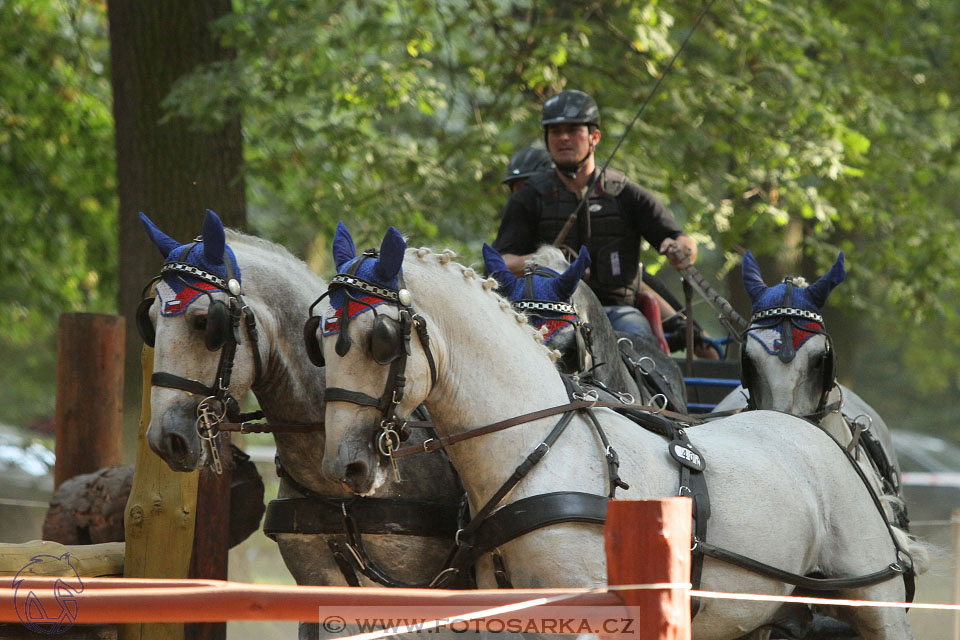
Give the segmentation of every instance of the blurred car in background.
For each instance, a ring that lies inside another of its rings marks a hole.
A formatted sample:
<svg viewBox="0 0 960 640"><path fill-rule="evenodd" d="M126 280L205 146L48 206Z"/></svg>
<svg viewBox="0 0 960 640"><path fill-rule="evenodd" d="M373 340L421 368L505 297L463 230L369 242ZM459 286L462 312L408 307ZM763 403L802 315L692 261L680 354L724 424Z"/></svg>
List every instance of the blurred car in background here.
<svg viewBox="0 0 960 640"><path fill-rule="evenodd" d="M0 542L10 542L19 543L40 538L43 521L53 489L54 452L44 445L36 435L21 428L0 423L0 503Z"/></svg>
<svg viewBox="0 0 960 640"><path fill-rule="evenodd" d="M960 509L960 445L936 436L910 431L893 430L891 434L901 468L903 491L908 505L910 521L949 520L956 509Z"/></svg>

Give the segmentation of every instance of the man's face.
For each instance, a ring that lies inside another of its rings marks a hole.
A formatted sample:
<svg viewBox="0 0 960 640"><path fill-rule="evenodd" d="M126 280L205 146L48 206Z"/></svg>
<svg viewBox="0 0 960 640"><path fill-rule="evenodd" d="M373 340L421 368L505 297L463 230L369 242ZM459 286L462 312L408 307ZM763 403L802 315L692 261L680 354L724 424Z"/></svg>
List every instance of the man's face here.
<svg viewBox="0 0 960 640"><path fill-rule="evenodd" d="M600 130L595 128L591 134L587 124L576 124L564 123L547 126L547 143L550 154L556 165L562 167L575 165L587 156L592 145L596 145L600 138Z"/></svg>
<svg viewBox="0 0 960 640"><path fill-rule="evenodd" d="M511 182L509 185L511 192L511 194L514 193L522 187L525 182L526 182L527 178L521 178Z"/></svg>

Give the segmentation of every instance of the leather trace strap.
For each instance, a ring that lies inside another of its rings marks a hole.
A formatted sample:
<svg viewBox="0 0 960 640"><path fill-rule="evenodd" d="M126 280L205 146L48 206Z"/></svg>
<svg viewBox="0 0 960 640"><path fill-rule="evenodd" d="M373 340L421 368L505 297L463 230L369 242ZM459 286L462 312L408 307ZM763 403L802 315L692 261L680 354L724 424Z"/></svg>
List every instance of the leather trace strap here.
<svg viewBox="0 0 960 640"><path fill-rule="evenodd" d="M660 415L689 424L699 424L704 422L696 417L678 413L647 405L622 403L613 401L593 400L579 400L572 402L524 414L448 436L426 440L420 445L413 445L395 450L391 457L398 458L418 453L433 452L455 443L503 430L518 425L570 411L575 411L588 408L609 408L619 412L633 410Z"/></svg>

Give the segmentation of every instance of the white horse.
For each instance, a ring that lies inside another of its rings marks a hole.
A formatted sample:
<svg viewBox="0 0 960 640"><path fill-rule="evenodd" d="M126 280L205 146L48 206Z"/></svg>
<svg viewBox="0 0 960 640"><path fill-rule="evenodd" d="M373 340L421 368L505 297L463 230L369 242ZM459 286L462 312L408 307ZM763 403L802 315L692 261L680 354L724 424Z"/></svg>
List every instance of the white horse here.
<svg viewBox="0 0 960 640"><path fill-rule="evenodd" d="M379 255L356 256L347 230L341 224L334 241L334 255L340 274L331 283L341 296L320 306L329 330L320 340L327 365L327 447L323 463L324 474L362 494L377 489L389 475L390 462L371 444L382 429L382 412L362 404L397 386L395 362L403 362L404 392L395 412L402 417L424 401L441 437L465 433L470 427L568 403L568 392L537 332L494 291L495 283L452 261L450 251L435 255L426 249L410 250L394 228L385 235ZM899 557L890 531L838 444L823 431L796 417L758 410L686 430L705 460L712 512L706 539L712 544L799 575L861 576L885 569ZM565 523L540 528L500 545L505 571L515 586L524 588L604 585L606 576L602 527L593 524ZM555 492L571 491L608 495L607 461L601 441L590 422L578 413L546 455L507 496L504 503ZM459 472L474 512L501 488L516 466L541 445L558 420L555 415L445 447ZM595 412L620 459L620 475L631 486L617 497L648 500L677 494L679 473L665 439L606 409ZM705 601L693 624L696 639L737 638L766 624L779 608L778 602ZM793 586L707 557L702 580L703 589L780 595L792 593ZM903 609L855 607L844 612L865 640L912 638ZM905 585L899 577L869 586L839 590L843 598L904 601ZM378 311L355 314L347 328L335 323L347 295L360 295ZM390 346L399 318L407 324L412 313L426 330ZM476 565L479 586L495 585L491 556L484 555ZM389 368L380 364L392 350L397 356Z"/></svg>
<svg viewBox="0 0 960 640"><path fill-rule="evenodd" d="M144 216L144 226L168 263L187 262L208 272L225 271L225 258L234 262L244 301L255 314L258 338L255 344L244 329L235 355L229 393L238 399L252 389L269 423L324 423L324 371L310 363L303 338L303 326L316 291L326 289L326 283L284 248L261 239L224 228L212 211L204 221L202 241L188 249L159 230ZM176 279L182 272L168 272L158 285L160 297L142 309L146 332L155 334L154 370L213 386L222 351L208 351L210 335L218 321L210 307L227 298L227 294L194 278L194 286L210 290L210 299ZM201 444L197 431L197 408L204 395L166 386L154 386L151 391L152 420L148 430L149 445L176 471L191 471L201 463ZM320 469L324 446L324 432L274 434L281 465L286 475L281 481L279 498L304 497L300 490L314 494L317 506L340 513L340 503L353 497L338 481L325 480ZM426 584L444 567L453 539L407 535L363 534L364 547L373 561L395 580L407 583ZM284 562L298 584L344 586L348 584L328 545L331 540L344 544L346 536L282 533L275 536ZM370 495L377 498L400 498L452 505L454 512L461 496L456 478L448 463L439 459L400 465L402 483L387 481ZM316 636L317 625L301 626L301 636ZM256 383L257 368L252 347L257 344L262 370ZM379 586L362 574L357 576L362 586ZM180 285L179 295L169 287ZM167 309L181 313L164 314ZM310 515L308 507L301 514Z"/></svg>
<svg viewBox="0 0 960 640"><path fill-rule="evenodd" d="M850 445L856 433L858 439L857 456L868 473L887 496L893 510L889 517L897 517L901 526L906 524L905 507L901 493L899 464L888 427L879 414L852 390L835 380L835 350L829 335L824 328L821 310L830 293L845 277L843 254L839 255L831 269L809 286L801 278L789 278L774 287L768 287L763 280L755 257L747 250L742 264L744 285L751 299L753 317L741 359L745 389L739 386L715 407L716 412L748 407L780 411L812 419L844 445ZM785 301L789 283L790 299Z"/></svg>
<svg viewBox="0 0 960 640"><path fill-rule="evenodd" d="M566 373L579 373L589 384L596 384L628 400L632 398L643 404L660 403L662 399L653 397L661 393L668 395L673 410L686 412L686 393L682 373L674 361L660 350L653 336L638 336L614 330L599 299L587 285L577 286L590 261L586 247L582 247L574 263L569 263L560 250L550 245L541 246L527 261L528 274L518 279L508 270L497 250L484 244L483 252L486 269L500 284L499 291L516 305L532 295L537 301L534 305L545 303L571 303L578 319L586 329L586 335L581 338L571 324L564 325L558 314L533 311L526 312L533 325L545 332L545 343L560 352L559 369ZM586 357L579 357L585 346Z"/></svg>

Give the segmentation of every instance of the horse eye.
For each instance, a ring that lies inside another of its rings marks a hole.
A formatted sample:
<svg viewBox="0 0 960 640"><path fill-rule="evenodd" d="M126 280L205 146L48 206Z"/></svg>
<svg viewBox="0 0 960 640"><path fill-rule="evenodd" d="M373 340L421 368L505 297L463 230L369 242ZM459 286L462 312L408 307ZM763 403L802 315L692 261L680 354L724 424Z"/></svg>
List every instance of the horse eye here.
<svg viewBox="0 0 960 640"><path fill-rule="evenodd" d="M193 316L191 322L193 328L199 331L205 331L207 324L207 315L205 314Z"/></svg>

